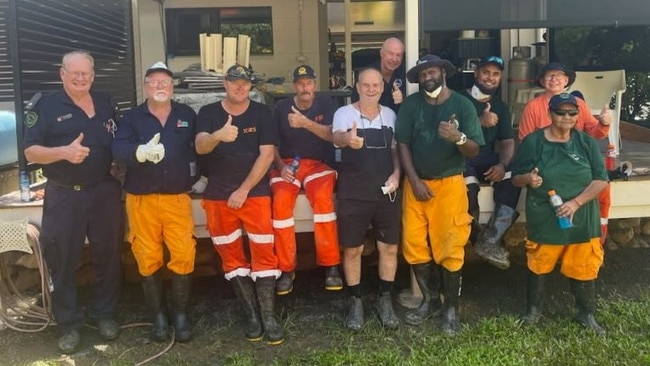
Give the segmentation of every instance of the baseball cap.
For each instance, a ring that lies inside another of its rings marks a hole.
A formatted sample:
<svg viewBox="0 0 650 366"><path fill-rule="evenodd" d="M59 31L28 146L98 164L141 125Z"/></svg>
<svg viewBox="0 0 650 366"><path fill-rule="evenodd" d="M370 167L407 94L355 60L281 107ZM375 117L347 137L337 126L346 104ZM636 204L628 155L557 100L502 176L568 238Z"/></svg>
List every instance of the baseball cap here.
<svg viewBox="0 0 650 366"><path fill-rule="evenodd" d="M226 80L230 81L241 80L252 81L252 77L251 73L249 69L239 64L236 64L228 68L224 76Z"/></svg>
<svg viewBox="0 0 650 366"><path fill-rule="evenodd" d="M145 77L149 76L151 73L160 71L165 73L171 77L173 78L173 74L171 70L170 71L164 62L158 61L148 68L145 73Z"/></svg>
<svg viewBox="0 0 650 366"><path fill-rule="evenodd" d="M492 64L496 66L501 70L503 71L504 69L504 62L502 58L498 56L490 56L481 59L478 65L478 68L482 67L489 64Z"/></svg>
<svg viewBox="0 0 650 366"><path fill-rule="evenodd" d="M301 78L315 79L316 78L316 74L313 68L308 65L303 64L299 66L294 70L293 75L293 81L295 82Z"/></svg>
<svg viewBox="0 0 650 366"><path fill-rule="evenodd" d="M578 103L575 96L569 93L562 93L555 95L550 99L549 104L549 108L552 110L558 109L561 105L565 104L569 104L578 107Z"/></svg>

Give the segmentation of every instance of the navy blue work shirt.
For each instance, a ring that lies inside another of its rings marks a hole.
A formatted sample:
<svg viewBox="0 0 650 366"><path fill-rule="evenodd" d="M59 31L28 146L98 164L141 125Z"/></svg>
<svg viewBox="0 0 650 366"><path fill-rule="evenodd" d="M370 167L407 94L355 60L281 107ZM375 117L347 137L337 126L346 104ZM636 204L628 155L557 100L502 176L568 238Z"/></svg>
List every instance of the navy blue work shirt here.
<svg viewBox="0 0 650 366"><path fill-rule="evenodd" d="M196 175L196 155L194 146L196 114L189 106L172 101L172 109L164 126L160 122L156 116L151 113L146 101L125 113L122 118L112 146L114 157L119 164L123 164L127 166L124 188L126 192L137 195L154 193L167 194L177 194L189 191ZM135 154L139 145L145 144L151 140L156 133L160 133L160 143L164 145L165 151L165 156L158 164L148 161L142 163L138 162Z"/></svg>
<svg viewBox="0 0 650 366"><path fill-rule="evenodd" d="M399 67L392 73L391 79L387 82L382 78L384 85L384 89L379 100L379 104L389 107L392 110L397 114L401 104L395 104L392 96L393 90L393 83L398 80L401 84L400 89L402 91L403 99L404 101L406 98L406 85L408 82L406 75L404 60ZM358 71L355 75L355 82L352 88L351 100L353 103L359 100L359 95L356 86L356 82L358 82ZM373 68L381 72L381 66L380 61L377 61L366 68Z"/></svg>
<svg viewBox="0 0 650 366"><path fill-rule="evenodd" d="M59 161L43 165L43 171L48 180L62 185L71 186L75 185L88 186L96 184L109 177L112 163L111 145L117 126L116 121L118 114L116 104L107 93L90 91L94 103L95 115L90 117L72 101L65 91L61 90L52 94L44 95L34 107L33 111L28 112L25 117L24 148L32 146L57 147L69 145L83 132L84 136L81 144L91 149L88 155L81 164L73 164L66 160Z"/></svg>

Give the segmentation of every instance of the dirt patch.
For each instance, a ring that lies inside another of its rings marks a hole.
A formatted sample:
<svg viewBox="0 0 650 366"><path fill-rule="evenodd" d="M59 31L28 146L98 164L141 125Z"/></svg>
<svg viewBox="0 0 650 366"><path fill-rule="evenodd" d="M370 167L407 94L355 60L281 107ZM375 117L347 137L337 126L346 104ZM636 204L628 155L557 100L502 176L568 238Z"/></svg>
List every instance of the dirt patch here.
<svg viewBox="0 0 650 366"><path fill-rule="evenodd" d="M261 343L251 344L243 338L244 321L239 305L229 284L220 276L198 278L193 281L193 294L190 306L195 335L194 340L186 344L175 344L164 356L150 364L161 365L217 365L226 363L263 364L285 360L292 355L315 350L326 350L339 341L339 336L347 331L343 325L348 302L344 292L327 292L322 289L323 270L298 271L293 294L278 298L277 309L286 333L286 342L274 348ZM83 328L80 351L70 356L61 356L56 347L58 332L54 326L38 333L22 333L10 330L0 331L0 365L27 365L42 361L49 361L51 365L132 365L162 350L166 344L151 343L148 339L149 327L136 327L124 329L116 342L104 343L92 328ZM512 248L512 267L504 272L478 260L470 252L464 272L461 306L461 321L471 324L482 318L510 314L520 315L525 309L525 256L521 247ZM607 252L606 261L597 284L598 295L604 299L627 298L638 298L640 292L650 290L650 248L624 249ZM122 325L149 321L139 285L125 282L118 310L118 320ZM367 265L363 268L366 320L372 329L379 329L375 311L377 282L377 272L374 257L363 258ZM572 313L573 301L567 280L556 272L549 277L548 297L562 317ZM409 287L408 266L401 264L394 292ZM92 290L85 287L80 290L80 302L88 303ZM401 317L406 309L397 307Z"/></svg>

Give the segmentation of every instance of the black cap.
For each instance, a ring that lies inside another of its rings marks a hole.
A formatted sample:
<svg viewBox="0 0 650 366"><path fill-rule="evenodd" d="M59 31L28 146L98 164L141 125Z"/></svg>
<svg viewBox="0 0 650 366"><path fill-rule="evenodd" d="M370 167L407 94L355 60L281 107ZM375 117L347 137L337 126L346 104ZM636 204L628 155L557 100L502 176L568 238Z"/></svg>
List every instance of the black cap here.
<svg viewBox="0 0 650 366"><path fill-rule="evenodd" d="M566 104L570 104L576 107L578 107L578 103L576 97L573 95L569 93L562 93L555 95L550 99L549 104L549 108L552 110L558 109L561 105Z"/></svg>
<svg viewBox="0 0 650 366"><path fill-rule="evenodd" d="M500 70L504 71L504 62L502 58L498 56L490 56L481 59L479 65L478 63L478 68L480 68L486 65L491 64L497 66Z"/></svg>
<svg viewBox="0 0 650 366"><path fill-rule="evenodd" d="M301 78L315 79L316 78L316 74L313 68L308 65L303 64L299 66L294 70L293 75L293 82L297 81Z"/></svg>
<svg viewBox="0 0 650 366"><path fill-rule="evenodd" d="M238 64L236 64L230 67L229 67L224 76L226 80L230 81L241 80L252 81L252 74L248 68Z"/></svg>
<svg viewBox="0 0 650 366"><path fill-rule="evenodd" d="M453 76L456 72L456 68L450 61L442 59L438 56L429 54L422 57L417 61L415 66L408 70L407 74L407 78L409 82L414 83L418 83L418 75L421 70L431 67L435 66L440 67L446 70L446 77L449 78Z"/></svg>

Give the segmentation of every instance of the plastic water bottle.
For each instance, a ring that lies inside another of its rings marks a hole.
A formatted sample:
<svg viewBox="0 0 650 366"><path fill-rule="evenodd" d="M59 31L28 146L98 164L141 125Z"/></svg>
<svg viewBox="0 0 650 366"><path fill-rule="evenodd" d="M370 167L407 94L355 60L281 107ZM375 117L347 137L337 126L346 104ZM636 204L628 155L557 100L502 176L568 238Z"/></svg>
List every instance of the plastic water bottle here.
<svg viewBox="0 0 650 366"><path fill-rule="evenodd" d="M21 201L26 202L32 201L31 200L30 180L28 174L26 170L21 170L19 173L19 183L20 195Z"/></svg>
<svg viewBox="0 0 650 366"><path fill-rule="evenodd" d="M610 171L615 170L615 164L616 154L615 145L609 143L605 158L605 164L606 170Z"/></svg>
<svg viewBox="0 0 650 366"><path fill-rule="evenodd" d="M299 168L300 162L300 158L299 156L295 156L289 167L290 170L294 176L296 176L295 175Z"/></svg>
<svg viewBox="0 0 650 366"><path fill-rule="evenodd" d="M555 190L549 190L548 193L550 205L556 210L563 204L562 198L558 195L557 195ZM558 217L558 224L561 229L565 229L569 228L573 226L568 216Z"/></svg>

